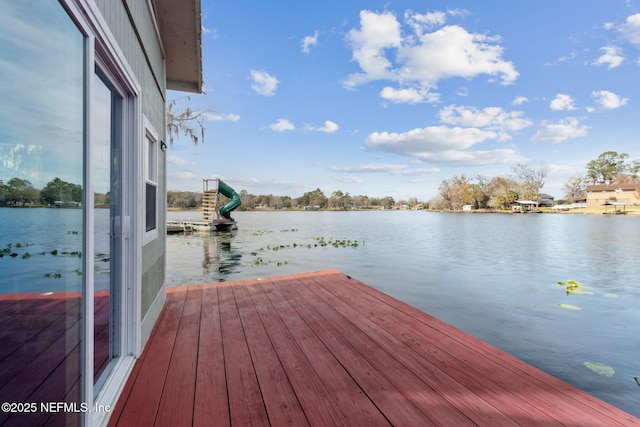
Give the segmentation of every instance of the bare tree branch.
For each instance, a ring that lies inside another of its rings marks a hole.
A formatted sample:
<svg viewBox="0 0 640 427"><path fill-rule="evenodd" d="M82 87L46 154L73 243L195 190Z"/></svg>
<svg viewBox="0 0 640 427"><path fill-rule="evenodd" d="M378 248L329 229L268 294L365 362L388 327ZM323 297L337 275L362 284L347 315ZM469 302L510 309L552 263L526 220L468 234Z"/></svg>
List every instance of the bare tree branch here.
<svg viewBox="0 0 640 427"><path fill-rule="evenodd" d="M209 110L197 111L193 111L188 107L183 110L174 111L177 102L174 100L167 105L166 122L167 120L167 134L169 138L169 142L172 146L175 137L182 133L190 138L196 146L201 140L204 144L205 132L204 122L205 120L205 114Z"/></svg>

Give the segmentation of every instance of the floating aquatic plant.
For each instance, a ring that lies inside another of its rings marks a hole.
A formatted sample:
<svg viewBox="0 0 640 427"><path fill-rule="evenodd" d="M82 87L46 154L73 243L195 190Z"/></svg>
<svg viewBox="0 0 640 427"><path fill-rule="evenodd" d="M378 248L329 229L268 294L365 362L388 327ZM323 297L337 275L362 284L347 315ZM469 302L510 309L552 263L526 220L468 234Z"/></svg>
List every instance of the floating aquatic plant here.
<svg viewBox="0 0 640 427"><path fill-rule="evenodd" d="M582 308L574 305L566 304L559 304L560 307L565 309L572 310L582 310Z"/></svg>
<svg viewBox="0 0 640 427"><path fill-rule="evenodd" d="M272 233L272 231L270 230L257 230L253 232L252 235L257 236L262 236L263 234Z"/></svg>
<svg viewBox="0 0 640 427"><path fill-rule="evenodd" d="M327 246L340 247L357 247L361 244L364 244L364 241L360 242L356 240L344 239L336 239L331 237L327 240L323 237L317 237L313 238L319 243L313 245L315 247L319 246L323 247Z"/></svg>
<svg viewBox="0 0 640 427"><path fill-rule="evenodd" d="M566 292L569 293L577 293L579 289L580 283L576 281L572 280L567 280L566 282L562 281L558 281L557 284L560 286L566 286Z"/></svg>
<svg viewBox="0 0 640 427"><path fill-rule="evenodd" d="M602 376L608 377L612 377L616 374L614 368L610 366L603 363L597 362L592 362L586 361L582 364L592 371Z"/></svg>

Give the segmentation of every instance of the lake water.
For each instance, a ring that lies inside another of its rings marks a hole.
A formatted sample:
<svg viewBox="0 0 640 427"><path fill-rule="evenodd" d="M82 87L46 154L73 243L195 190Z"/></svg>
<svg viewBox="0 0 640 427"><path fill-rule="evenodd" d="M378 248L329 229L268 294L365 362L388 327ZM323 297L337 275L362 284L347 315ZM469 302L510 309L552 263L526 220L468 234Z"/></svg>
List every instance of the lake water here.
<svg viewBox="0 0 640 427"><path fill-rule="evenodd" d="M167 236L167 282L169 286L270 276L325 269L336 269L472 334L636 416L640 416L640 388L634 379L640 372L640 217L569 215L446 214L414 211L327 212L243 212L233 213L240 229L226 233L199 233ZM578 281L583 294L567 294L557 281ZM200 212L169 212L169 219L200 219ZM605 372L597 373L588 367L593 363L604 364Z"/></svg>
<svg viewBox="0 0 640 427"><path fill-rule="evenodd" d="M334 268L472 334L640 418L640 388L633 378L640 375L640 217L625 216L450 214L411 211L331 212L281 212L234 212L240 229L226 233L199 233L167 236L167 285L172 286L270 276ZM82 249L81 209L26 209L0 208L0 293L67 291L80 290L82 261L76 252ZM108 233L96 233L96 278L108 265ZM557 281L578 280L585 294L567 294ZM602 363L616 371L613 376L599 375L584 364ZM200 212L169 212L169 219L200 219ZM108 224L108 210L96 210L96 221Z"/></svg>

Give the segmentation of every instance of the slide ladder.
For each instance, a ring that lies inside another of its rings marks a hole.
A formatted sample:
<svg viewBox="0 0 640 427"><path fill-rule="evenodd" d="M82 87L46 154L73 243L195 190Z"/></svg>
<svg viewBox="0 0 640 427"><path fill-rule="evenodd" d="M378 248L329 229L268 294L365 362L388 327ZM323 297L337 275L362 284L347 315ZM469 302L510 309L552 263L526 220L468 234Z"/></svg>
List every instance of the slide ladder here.
<svg viewBox="0 0 640 427"><path fill-rule="evenodd" d="M235 190L219 179L203 179L203 198L202 202L203 214L203 222L214 223L228 221L234 221L230 213L241 205L241 201L240 197ZM231 199L231 200L222 206L220 198L221 195Z"/></svg>

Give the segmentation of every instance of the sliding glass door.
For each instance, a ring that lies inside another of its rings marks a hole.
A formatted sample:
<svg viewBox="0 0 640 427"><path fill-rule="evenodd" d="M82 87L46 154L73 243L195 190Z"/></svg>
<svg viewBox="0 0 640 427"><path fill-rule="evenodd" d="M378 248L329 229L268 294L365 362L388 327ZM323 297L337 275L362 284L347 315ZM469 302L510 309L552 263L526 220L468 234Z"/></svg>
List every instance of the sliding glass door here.
<svg viewBox="0 0 640 427"><path fill-rule="evenodd" d="M83 290L88 273L85 269L87 225L84 219L84 160L86 144L85 113L86 90L85 79L87 40L57 0L24 1L3 1L0 17L0 141L0 333L0 401L12 404L0 413L0 425L79 425L81 414L75 408L81 409L84 339ZM46 411L39 405L59 401L68 405L64 412Z"/></svg>
<svg viewBox="0 0 640 427"><path fill-rule="evenodd" d="M107 45L99 45L98 31L80 2L51 0L1 1L0 41L0 229L0 401L10 404L0 411L0 425L79 425L92 419L95 398L119 370L123 355L132 355L135 347L135 318L133 297L136 252L130 218L134 217L135 184L123 186L135 177L137 133L136 93L123 86L127 80L120 75ZM130 147L129 156L123 156L124 147Z"/></svg>

